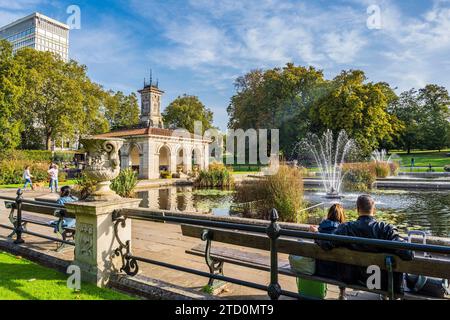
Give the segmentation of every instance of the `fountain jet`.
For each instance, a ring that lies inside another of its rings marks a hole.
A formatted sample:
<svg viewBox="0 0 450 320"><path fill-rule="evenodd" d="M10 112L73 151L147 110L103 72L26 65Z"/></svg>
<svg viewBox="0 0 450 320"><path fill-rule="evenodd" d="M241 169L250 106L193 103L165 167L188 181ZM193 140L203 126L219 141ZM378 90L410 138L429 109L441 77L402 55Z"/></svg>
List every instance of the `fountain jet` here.
<svg viewBox="0 0 450 320"><path fill-rule="evenodd" d="M326 194L326 198L342 198L341 193L341 186L343 178L342 169L342 165L345 161L347 156L355 147L354 140L349 138L347 134L344 130L340 131L335 142L332 130L327 130L320 138L315 134L308 134L307 138L306 138L301 141L304 151L312 154L320 172L321 178Z"/></svg>

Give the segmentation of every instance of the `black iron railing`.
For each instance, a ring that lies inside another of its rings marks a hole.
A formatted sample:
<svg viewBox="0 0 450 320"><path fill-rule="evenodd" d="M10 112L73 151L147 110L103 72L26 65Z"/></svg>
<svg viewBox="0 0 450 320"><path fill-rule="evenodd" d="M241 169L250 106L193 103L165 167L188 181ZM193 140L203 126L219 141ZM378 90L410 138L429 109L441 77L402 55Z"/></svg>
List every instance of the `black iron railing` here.
<svg viewBox="0 0 450 320"><path fill-rule="evenodd" d="M130 212L123 210L116 211L114 215L115 225L115 235L120 245L114 253L122 258L123 265L122 270L129 275L136 275L139 269L138 262L143 262L213 279L219 280L267 291L270 299L277 299L282 295L302 299L309 299L296 293L284 290L280 286L278 279L278 254L277 241L280 236L285 236L305 239L331 241L342 243L348 243L378 247L389 250L407 250L446 255L450 254L450 247L437 245L431 245L410 243L345 236L307 232L288 229L282 229L278 223L278 213L274 208L270 214L270 223L268 227L230 222L224 222L195 219L184 217L167 216L146 211ZM136 256L131 253L130 242L123 243L120 239L118 231L119 226L125 227L127 218L135 220L158 221L206 227L201 237L206 243L205 257L211 272L205 272L177 265L167 263L147 258ZM256 283L229 277L214 272L223 266L210 256L211 243L208 232L207 227L249 232L267 236L270 241L270 284L266 286ZM385 265L389 275L388 291L390 298L394 298L393 269L394 260L392 256L386 256Z"/></svg>
<svg viewBox="0 0 450 320"><path fill-rule="evenodd" d="M25 229L24 225L29 222L23 219L22 213L24 204L27 205L27 211L34 212L32 207L51 212L57 218L56 227L58 233L63 234L63 229L64 218L67 214L66 208L62 205L39 201L27 200L23 198L23 191L18 188L16 198L10 197L0 196L0 199L5 201L6 208L11 210L9 218L13 226L9 226L4 224L0 224L0 227L14 231L10 235L11 238L14 234L15 236L14 244L21 244L25 242L22 236L23 234L27 234L41 238L57 242L63 245L75 246L75 242L65 239L65 237L62 239L39 233L31 231ZM14 217L14 210L18 211ZM39 213L41 212L35 211Z"/></svg>

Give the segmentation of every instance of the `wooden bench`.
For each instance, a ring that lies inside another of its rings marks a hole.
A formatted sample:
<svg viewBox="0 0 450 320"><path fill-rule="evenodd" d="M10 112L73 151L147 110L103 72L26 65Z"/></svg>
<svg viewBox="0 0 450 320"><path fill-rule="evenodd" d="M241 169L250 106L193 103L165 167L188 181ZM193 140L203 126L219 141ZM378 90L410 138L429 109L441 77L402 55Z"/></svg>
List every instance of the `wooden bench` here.
<svg viewBox="0 0 450 320"><path fill-rule="evenodd" d="M33 224L51 228L65 241L74 240L75 232L75 227L64 227L64 218L68 216L66 211L62 208L56 208L48 204L34 204L22 203L22 227L26 232L28 224ZM12 201L5 201L5 207L11 210L9 216L9 220L15 227L17 224L16 203ZM69 247L66 243L58 242L56 250L58 253ZM24 212L30 212L45 215L50 215L54 217L53 219ZM16 233L14 230L7 238L12 238ZM54 224L51 222L57 222Z"/></svg>
<svg viewBox="0 0 450 320"><path fill-rule="evenodd" d="M405 261L391 254L373 253L354 251L344 248L337 248L330 251L325 251L311 241L281 236L278 240L278 252L282 253L315 258L320 260L331 261L361 266L377 265L383 270L387 269L385 263L386 256L393 257L394 262L392 271L437 277L446 279L450 278L450 260L434 257L415 257L413 261ZM270 245L269 238L262 234L213 228L208 228L190 225L181 225L182 234L188 237L201 238L205 231L208 230L210 241L269 251ZM270 271L269 256L261 253L250 253L239 249L223 248L215 248L209 247L210 258L218 268L210 268L210 272L222 274L224 262L265 271ZM345 283L331 278L298 274L291 270L288 260L279 259L278 272L283 275L324 282L342 288L348 288L360 291L366 291L388 296L388 292L380 290L370 290L365 286ZM207 245L201 244L189 250L185 253L204 257L207 253ZM406 291L403 295L395 294L395 298L408 299L432 299ZM339 299L345 298L341 288ZM209 283L213 283L211 278Z"/></svg>

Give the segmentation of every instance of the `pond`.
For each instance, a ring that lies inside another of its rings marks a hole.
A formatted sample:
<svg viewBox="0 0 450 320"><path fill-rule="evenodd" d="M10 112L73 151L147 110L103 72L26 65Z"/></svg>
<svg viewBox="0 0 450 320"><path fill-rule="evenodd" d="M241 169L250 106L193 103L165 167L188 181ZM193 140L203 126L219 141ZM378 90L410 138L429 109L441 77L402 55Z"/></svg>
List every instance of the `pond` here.
<svg viewBox="0 0 450 320"><path fill-rule="evenodd" d="M419 229L427 231L432 235L450 237L450 195L449 191L395 190L378 190L371 193L375 200L377 209L385 214L396 216L401 229ZM226 216L230 214L230 207L233 203L233 192L209 189L195 189L191 187L170 187L168 188L152 189L138 192L138 197L142 199L141 207L156 209L209 214L220 216ZM334 202L323 197L324 193L308 189L305 193L305 199L313 205L322 203L321 208L327 208ZM354 210L358 193L347 193L341 201L345 208Z"/></svg>

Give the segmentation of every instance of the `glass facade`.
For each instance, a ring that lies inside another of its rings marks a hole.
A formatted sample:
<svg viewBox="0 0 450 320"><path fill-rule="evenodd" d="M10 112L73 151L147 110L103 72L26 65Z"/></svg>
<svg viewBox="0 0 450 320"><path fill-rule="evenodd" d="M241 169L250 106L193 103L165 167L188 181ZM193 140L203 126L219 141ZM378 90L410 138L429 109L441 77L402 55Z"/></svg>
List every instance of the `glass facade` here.
<svg viewBox="0 0 450 320"><path fill-rule="evenodd" d="M0 28L0 39L2 38L11 42L13 46L13 53L17 52L20 48L29 47L41 51L48 51L58 54L63 60L68 61L69 57L69 27L43 15L36 13L12 23L4 27Z"/></svg>

